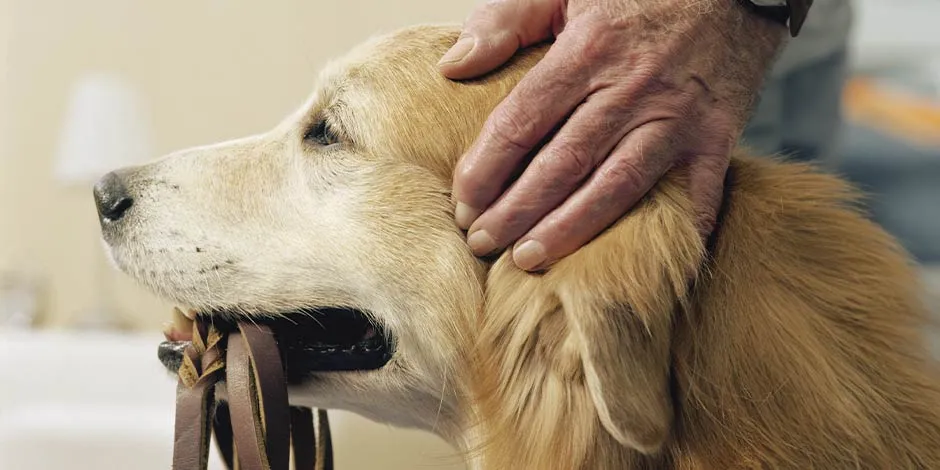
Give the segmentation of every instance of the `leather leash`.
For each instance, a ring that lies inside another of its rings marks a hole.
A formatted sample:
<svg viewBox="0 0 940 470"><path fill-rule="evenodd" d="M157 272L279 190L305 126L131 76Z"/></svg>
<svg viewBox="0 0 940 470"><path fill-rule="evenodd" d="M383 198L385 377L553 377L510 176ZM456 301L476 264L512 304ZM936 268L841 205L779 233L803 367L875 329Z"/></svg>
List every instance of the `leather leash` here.
<svg viewBox="0 0 940 470"><path fill-rule="evenodd" d="M232 470L288 470L292 449L295 470L333 470L331 437L326 411L289 406L284 369L273 333L265 326L241 323L237 330L225 336L213 326L200 322L194 322L192 343L185 348L178 383L172 470L207 470L211 434L215 434L218 448L227 467ZM215 403L215 387L224 380L227 388L228 403Z"/></svg>

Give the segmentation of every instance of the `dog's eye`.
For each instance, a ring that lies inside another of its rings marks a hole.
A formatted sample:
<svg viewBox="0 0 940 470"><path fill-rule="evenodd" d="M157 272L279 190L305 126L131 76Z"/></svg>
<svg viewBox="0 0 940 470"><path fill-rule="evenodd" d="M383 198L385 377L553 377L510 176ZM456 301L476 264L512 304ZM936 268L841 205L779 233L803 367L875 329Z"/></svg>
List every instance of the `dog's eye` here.
<svg viewBox="0 0 940 470"><path fill-rule="evenodd" d="M304 141L315 145L328 146L339 143L339 139L330 127L325 120L320 120L308 129L304 136Z"/></svg>

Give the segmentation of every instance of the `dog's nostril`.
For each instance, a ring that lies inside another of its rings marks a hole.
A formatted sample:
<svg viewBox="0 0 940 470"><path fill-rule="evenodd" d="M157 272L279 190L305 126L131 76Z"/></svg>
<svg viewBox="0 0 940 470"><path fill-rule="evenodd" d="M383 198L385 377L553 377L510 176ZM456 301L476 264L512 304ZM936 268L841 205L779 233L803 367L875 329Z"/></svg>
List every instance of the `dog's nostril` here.
<svg viewBox="0 0 940 470"><path fill-rule="evenodd" d="M99 216L102 221L115 221L120 220L133 205L133 200L120 178L114 171L105 175L94 187L94 195Z"/></svg>
<svg viewBox="0 0 940 470"><path fill-rule="evenodd" d="M112 221L120 219L128 209L132 206L133 202L132 198L126 197L122 197L114 202L107 211L103 212L105 216Z"/></svg>

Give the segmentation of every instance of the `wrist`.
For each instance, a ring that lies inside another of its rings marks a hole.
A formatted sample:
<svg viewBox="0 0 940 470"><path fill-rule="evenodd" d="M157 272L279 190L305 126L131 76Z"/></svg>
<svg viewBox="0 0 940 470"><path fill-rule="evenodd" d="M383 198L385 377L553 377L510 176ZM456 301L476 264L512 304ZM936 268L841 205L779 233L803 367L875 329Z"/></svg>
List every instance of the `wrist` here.
<svg viewBox="0 0 940 470"><path fill-rule="evenodd" d="M642 19L639 25L627 25L633 31L653 31L648 36L659 44L665 44L675 40L692 42L684 45L692 68L714 69L715 74L724 72L747 76L764 75L776 58L787 37L787 28L781 24L747 10L736 0L631 0L626 4L633 9L631 16ZM678 35L686 39L675 39Z"/></svg>
<svg viewBox="0 0 940 470"><path fill-rule="evenodd" d="M752 39L757 57L765 57L772 61L776 58L778 52L788 37L786 25L780 22L764 16L757 15L735 5L740 24L736 30L736 36Z"/></svg>
<svg viewBox="0 0 940 470"><path fill-rule="evenodd" d="M708 64L716 94L724 98L725 103L740 121L739 125L743 127L750 108L764 79L775 61L781 48L787 39L787 28L780 23L747 10L735 0L707 0L713 7L710 13L710 38L706 41L716 48L714 56Z"/></svg>
<svg viewBox="0 0 940 470"><path fill-rule="evenodd" d="M752 0L629 0L626 5L630 14L644 18L648 22L656 25L665 32L688 29L696 29L701 26L708 25L728 36L743 39L748 38L775 49L786 39L786 26L780 22L755 13L744 5ZM811 0L791 0L795 3L811 3Z"/></svg>
<svg viewBox="0 0 940 470"><path fill-rule="evenodd" d="M768 17L758 15L741 5L749 0L709 0L714 6L712 13L714 18L713 27L717 34L723 37L726 47L730 48L737 57L736 62L742 65L749 64L760 70L764 70L775 60L780 49L787 39L787 29L785 25Z"/></svg>
<svg viewBox="0 0 940 470"><path fill-rule="evenodd" d="M630 22L619 26L631 32L631 45L638 47L641 42L649 43L646 47L656 50L682 64L680 73L695 77L725 103L724 107L743 119L753 98L787 38L787 28L781 24L750 12L734 0L631 0L624 4L631 9L628 14Z"/></svg>
<svg viewBox="0 0 940 470"><path fill-rule="evenodd" d="M656 15L646 14L647 17L655 16L662 18L664 23L669 25L671 30L676 24L710 24L712 29L729 38L738 46L752 44L768 51L772 57L788 35L785 23L754 12L751 0L633 0L633 3L642 5L641 9L647 13L655 11ZM663 14L670 9L675 15ZM744 7L745 3L752 7Z"/></svg>

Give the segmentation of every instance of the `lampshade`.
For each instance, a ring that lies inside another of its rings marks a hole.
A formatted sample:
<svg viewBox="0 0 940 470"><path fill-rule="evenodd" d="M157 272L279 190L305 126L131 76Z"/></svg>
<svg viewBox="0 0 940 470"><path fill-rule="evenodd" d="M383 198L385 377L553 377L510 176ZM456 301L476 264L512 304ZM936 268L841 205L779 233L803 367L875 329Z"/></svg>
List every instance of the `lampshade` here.
<svg viewBox="0 0 940 470"><path fill-rule="evenodd" d="M96 72L80 77L72 86L54 167L54 177L64 184L81 185L94 183L104 174L117 168L139 163L152 156L152 131L149 119L149 110L141 95L125 80L114 74Z"/></svg>

